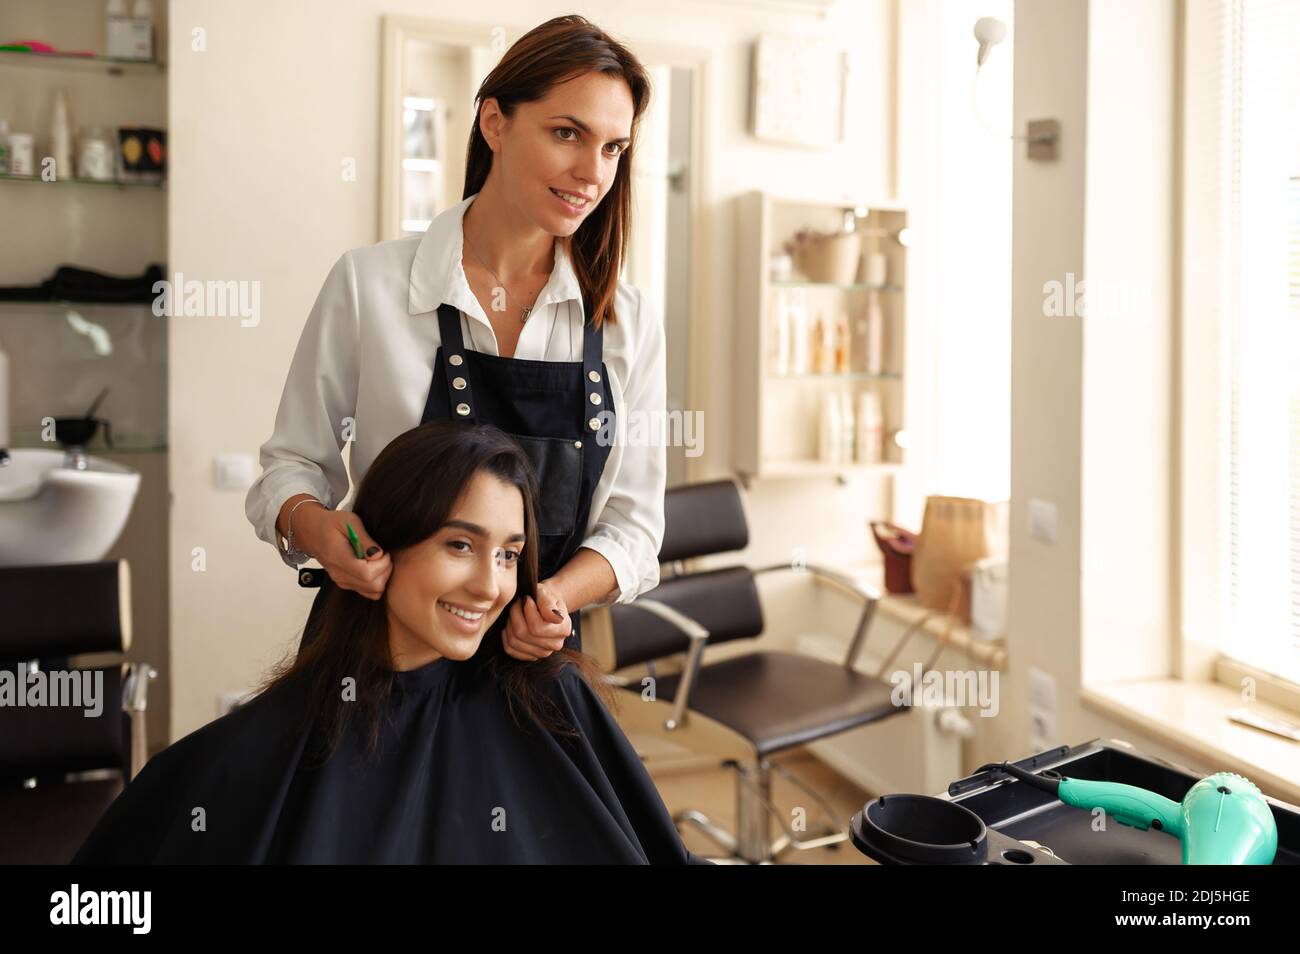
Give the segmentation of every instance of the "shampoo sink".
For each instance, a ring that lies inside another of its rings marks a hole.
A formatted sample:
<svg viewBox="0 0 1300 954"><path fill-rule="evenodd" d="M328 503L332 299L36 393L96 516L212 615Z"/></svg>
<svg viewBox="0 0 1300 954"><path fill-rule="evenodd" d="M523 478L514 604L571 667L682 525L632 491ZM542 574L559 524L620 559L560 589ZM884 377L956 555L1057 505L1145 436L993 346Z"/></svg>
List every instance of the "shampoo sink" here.
<svg viewBox="0 0 1300 954"><path fill-rule="evenodd" d="M9 450L9 462L0 468L0 567L101 561L124 529L140 482L140 473L108 460L87 455L81 458L85 469L67 465L68 451L18 448Z"/></svg>

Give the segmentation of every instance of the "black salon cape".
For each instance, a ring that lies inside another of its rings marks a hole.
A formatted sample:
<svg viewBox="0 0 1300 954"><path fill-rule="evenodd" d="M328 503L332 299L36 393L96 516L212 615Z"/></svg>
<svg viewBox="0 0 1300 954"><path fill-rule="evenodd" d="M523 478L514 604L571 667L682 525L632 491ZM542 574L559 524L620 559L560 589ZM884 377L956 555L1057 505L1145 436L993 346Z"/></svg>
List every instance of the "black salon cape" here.
<svg viewBox="0 0 1300 954"><path fill-rule="evenodd" d="M582 730L577 738L553 734L533 724L527 732L514 722L498 685L465 663L444 659L396 675L378 760L364 758L364 719L352 718L340 747L325 765L307 763L310 729L301 728L306 695L302 686L285 682L181 739L154 757L111 805L72 861L86 864L193 863L419 863L678 864L707 862L687 851L643 763L601 700L572 665L544 684L565 718Z"/></svg>

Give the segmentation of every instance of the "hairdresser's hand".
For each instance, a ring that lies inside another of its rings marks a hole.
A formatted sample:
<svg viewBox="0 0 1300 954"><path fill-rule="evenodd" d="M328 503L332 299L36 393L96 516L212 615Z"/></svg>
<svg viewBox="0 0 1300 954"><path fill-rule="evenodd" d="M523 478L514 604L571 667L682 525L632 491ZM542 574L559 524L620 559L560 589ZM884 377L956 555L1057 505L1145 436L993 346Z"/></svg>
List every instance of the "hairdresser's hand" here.
<svg viewBox="0 0 1300 954"><path fill-rule="evenodd" d="M331 510L312 503L302 505L293 516L295 543L322 565L335 585L374 600L381 598L392 571L392 560L369 535L359 517L352 512ZM365 559L357 558L347 534L349 522L357 533L362 551L367 554Z"/></svg>
<svg viewBox="0 0 1300 954"><path fill-rule="evenodd" d="M571 634L573 627L563 597L555 587L544 581L537 584L536 599L527 596L514 602L510 609L508 621L503 631L503 648L509 656L528 661L535 661L546 657L563 648L565 638Z"/></svg>

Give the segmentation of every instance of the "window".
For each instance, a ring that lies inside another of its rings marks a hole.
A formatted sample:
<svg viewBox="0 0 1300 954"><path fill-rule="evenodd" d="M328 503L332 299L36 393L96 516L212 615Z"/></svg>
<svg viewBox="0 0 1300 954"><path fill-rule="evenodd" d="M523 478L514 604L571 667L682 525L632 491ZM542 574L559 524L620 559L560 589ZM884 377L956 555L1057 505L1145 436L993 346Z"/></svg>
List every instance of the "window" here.
<svg viewBox="0 0 1300 954"><path fill-rule="evenodd" d="M904 174L915 179L904 192L915 197L913 220L921 237L913 258L915 270L909 283L910 306L920 328L921 355L916 368L918 395L909 418L918 432L919 480L924 492L1006 501L1010 492L1012 128L1013 0L946 0L921 6L924 44L916 53L925 85L915 101L917 116L907 118L922 141L914 161L905 156ZM1008 26L1007 39L994 48L976 77L975 21L994 15Z"/></svg>
<svg viewBox="0 0 1300 954"><path fill-rule="evenodd" d="M1183 207L1182 438L1183 614L1185 633L1244 663L1300 684L1300 73L1292 60L1300 42L1300 5L1284 0L1210 0L1185 6Z"/></svg>

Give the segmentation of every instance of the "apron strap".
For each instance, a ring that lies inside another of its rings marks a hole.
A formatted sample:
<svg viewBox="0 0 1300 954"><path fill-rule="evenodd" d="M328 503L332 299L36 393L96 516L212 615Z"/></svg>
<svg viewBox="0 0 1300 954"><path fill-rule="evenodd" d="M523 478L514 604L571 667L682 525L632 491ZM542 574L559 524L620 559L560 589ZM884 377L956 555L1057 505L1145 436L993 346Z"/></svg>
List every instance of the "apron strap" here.
<svg viewBox="0 0 1300 954"><path fill-rule="evenodd" d="M583 418L579 428L581 433L592 434L600 429L603 419L599 412L606 410L602 405L605 388L603 381L603 327L593 328L590 322L584 322L583 361Z"/></svg>
<svg viewBox="0 0 1300 954"><path fill-rule="evenodd" d="M450 415L456 421L477 422L477 406L474 400L461 329L460 312L455 306L444 303L437 308ZM594 330L588 321L583 328L583 399L580 411L579 432L590 434L601 428L605 387L603 383L603 327Z"/></svg>
<svg viewBox="0 0 1300 954"><path fill-rule="evenodd" d="M477 421L477 408L473 397L462 335L459 310L454 306L444 303L438 306L438 317L448 398L448 407L451 418L458 421L473 422Z"/></svg>

